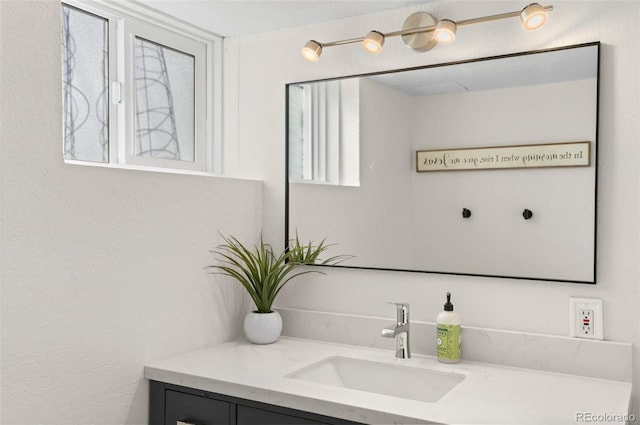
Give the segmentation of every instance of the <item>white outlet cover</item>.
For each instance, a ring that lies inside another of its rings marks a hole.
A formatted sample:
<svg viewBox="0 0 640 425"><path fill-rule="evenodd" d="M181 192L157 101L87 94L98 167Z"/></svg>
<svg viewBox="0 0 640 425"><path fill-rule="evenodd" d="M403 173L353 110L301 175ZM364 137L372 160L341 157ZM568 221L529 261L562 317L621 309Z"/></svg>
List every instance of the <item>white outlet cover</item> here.
<svg viewBox="0 0 640 425"><path fill-rule="evenodd" d="M571 337L603 340L603 304L602 299L590 298L582 298L570 297L570 335ZM594 312L594 316L592 320L594 331L592 335L584 335L579 332L581 319L577 312L584 309L591 310Z"/></svg>

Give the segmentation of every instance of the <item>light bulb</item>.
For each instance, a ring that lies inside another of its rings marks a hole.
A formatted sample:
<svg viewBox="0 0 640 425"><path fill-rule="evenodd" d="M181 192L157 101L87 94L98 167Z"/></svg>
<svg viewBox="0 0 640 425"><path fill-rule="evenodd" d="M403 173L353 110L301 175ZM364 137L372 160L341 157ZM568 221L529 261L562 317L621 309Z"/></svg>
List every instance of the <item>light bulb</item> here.
<svg viewBox="0 0 640 425"><path fill-rule="evenodd" d="M547 16L544 7L537 3L532 3L524 8L521 12L520 16L524 26L528 30L534 30L540 28L546 22Z"/></svg>
<svg viewBox="0 0 640 425"><path fill-rule="evenodd" d="M321 44L313 40L309 40L301 50L302 56L307 60L311 62L317 62L322 52L322 48Z"/></svg>
<svg viewBox="0 0 640 425"><path fill-rule="evenodd" d="M363 41L363 45L364 49L371 53L380 53L384 44L385 38L383 34L377 31L370 31L366 36Z"/></svg>
<svg viewBox="0 0 640 425"><path fill-rule="evenodd" d="M455 41L455 37L457 26L452 20L444 19L439 21L434 31L434 35L435 40L439 43L447 44L451 43Z"/></svg>

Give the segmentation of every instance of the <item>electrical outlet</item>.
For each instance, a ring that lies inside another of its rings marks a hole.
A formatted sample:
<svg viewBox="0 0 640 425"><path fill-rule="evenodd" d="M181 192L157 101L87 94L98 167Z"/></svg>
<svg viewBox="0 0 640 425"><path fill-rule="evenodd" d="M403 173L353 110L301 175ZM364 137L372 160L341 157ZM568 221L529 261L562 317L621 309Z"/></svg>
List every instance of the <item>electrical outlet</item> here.
<svg viewBox="0 0 640 425"><path fill-rule="evenodd" d="M580 298L570 297L570 336L580 338L603 339L603 324L602 303L602 299L586 298Z"/></svg>
<svg viewBox="0 0 640 425"><path fill-rule="evenodd" d="M577 312L580 318L580 336L587 336L592 337L594 334L593 320L594 312L592 309L581 309Z"/></svg>

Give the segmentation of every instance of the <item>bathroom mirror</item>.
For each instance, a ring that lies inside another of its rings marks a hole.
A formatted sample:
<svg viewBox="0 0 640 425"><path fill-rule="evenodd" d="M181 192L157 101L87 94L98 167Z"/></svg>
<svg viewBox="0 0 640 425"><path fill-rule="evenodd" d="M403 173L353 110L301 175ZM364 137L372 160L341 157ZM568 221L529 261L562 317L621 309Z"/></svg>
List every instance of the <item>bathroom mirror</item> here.
<svg viewBox="0 0 640 425"><path fill-rule="evenodd" d="M586 283L596 283L596 191L599 42L373 74L287 84L287 143L286 238L318 241L326 239L337 253L355 256L338 267L348 267Z"/></svg>

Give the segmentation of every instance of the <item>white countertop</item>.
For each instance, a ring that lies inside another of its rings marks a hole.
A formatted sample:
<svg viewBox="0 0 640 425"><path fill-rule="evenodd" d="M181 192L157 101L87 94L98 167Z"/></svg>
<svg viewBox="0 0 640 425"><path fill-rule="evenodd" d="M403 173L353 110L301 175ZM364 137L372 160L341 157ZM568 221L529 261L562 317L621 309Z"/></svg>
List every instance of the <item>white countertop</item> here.
<svg viewBox="0 0 640 425"><path fill-rule="evenodd" d="M463 361L452 365L439 363L434 357L417 355L405 360L396 359L392 351L282 337L279 341L270 345L255 345L243 340L233 341L145 366L145 377L149 379L252 400L359 422L375 424L410 423L486 424L536 424L543 425L589 423L625 423L631 395L631 383ZM340 356L422 368L464 375L465 379L437 402L428 403L303 381L285 377L290 373L331 356Z"/></svg>

